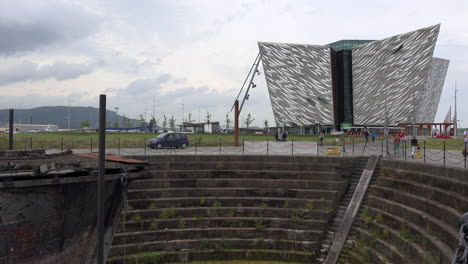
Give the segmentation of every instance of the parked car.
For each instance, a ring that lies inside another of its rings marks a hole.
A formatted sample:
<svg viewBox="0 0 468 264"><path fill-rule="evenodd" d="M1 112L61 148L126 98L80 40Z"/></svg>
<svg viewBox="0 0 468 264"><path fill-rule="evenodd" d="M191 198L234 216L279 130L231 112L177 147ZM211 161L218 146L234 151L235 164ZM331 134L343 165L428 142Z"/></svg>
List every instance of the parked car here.
<svg viewBox="0 0 468 264"><path fill-rule="evenodd" d="M152 149L157 148L157 149L169 147L181 148L185 149L189 144L189 141L187 135L183 133L174 133L168 132L170 133L164 133L154 138L150 139L147 143L148 146Z"/></svg>

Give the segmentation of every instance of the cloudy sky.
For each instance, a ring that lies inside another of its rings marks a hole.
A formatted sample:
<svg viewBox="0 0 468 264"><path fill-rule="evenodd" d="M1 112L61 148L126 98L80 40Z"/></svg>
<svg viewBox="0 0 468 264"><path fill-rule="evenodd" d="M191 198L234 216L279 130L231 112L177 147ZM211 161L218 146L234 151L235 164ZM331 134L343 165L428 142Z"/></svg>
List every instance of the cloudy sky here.
<svg viewBox="0 0 468 264"><path fill-rule="evenodd" d="M468 1L464 0L442 1L380 1L370 0L366 1L254 0L249 1L233 0L165 0L161 1L85 0L0 0L0 108L30 108L48 105L68 105L69 95L73 106L98 106L98 95L106 93L108 109L119 107L119 113L130 117L153 112L153 97L157 119L164 115L173 115L180 122L183 109L185 120L190 112L194 121L203 120L207 111L213 114L212 120L224 120L258 51L257 41L320 44L330 43L342 39L380 39L440 23L441 29L434 56L450 59L450 65L436 120L441 122L453 101L455 80L458 84L458 111L462 126L468 127ZM265 119L273 123L273 116L264 77L260 75L256 79L257 86L246 103L241 117L251 113L255 120L253 125L261 125Z"/></svg>

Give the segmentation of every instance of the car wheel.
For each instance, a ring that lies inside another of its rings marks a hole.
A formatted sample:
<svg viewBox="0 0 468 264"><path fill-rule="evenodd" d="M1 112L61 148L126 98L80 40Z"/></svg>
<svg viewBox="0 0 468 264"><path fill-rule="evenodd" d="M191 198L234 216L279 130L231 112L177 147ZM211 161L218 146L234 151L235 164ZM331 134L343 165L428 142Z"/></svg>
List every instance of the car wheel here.
<svg viewBox="0 0 468 264"><path fill-rule="evenodd" d="M152 149L156 148L152 145L150 145L150 148Z"/></svg>
<svg viewBox="0 0 468 264"><path fill-rule="evenodd" d="M182 149L186 149L187 146L186 143L182 143L181 147Z"/></svg>
<svg viewBox="0 0 468 264"><path fill-rule="evenodd" d="M162 144L160 143L159 142L156 146L157 149L161 149L162 148Z"/></svg>

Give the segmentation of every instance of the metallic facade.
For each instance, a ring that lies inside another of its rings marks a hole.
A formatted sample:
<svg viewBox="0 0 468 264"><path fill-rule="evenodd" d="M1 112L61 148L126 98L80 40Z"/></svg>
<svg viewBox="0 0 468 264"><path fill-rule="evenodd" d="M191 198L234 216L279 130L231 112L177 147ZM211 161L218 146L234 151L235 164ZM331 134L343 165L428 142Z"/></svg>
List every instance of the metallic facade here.
<svg viewBox="0 0 468 264"><path fill-rule="evenodd" d="M425 123L432 123L435 121L435 117L439 103L445 79L448 69L449 64L449 60L438 58L433 57L432 60L431 65L421 99L421 103L420 103L416 113L417 118L418 122Z"/></svg>
<svg viewBox="0 0 468 264"><path fill-rule="evenodd" d="M324 124L333 124L333 103L331 69L330 50L328 46L275 43L270 43L260 42L259 47L262 51L262 61L274 115L277 126L291 126L292 124L303 125L309 125L317 123Z"/></svg>
<svg viewBox="0 0 468 264"><path fill-rule="evenodd" d="M422 98L431 66L433 53L440 26L438 25L384 39L352 48L353 63L353 96L354 124L359 125L385 125L385 120L388 116L388 125L396 125L400 123L419 122L417 112L422 102Z"/></svg>
<svg viewBox="0 0 468 264"><path fill-rule="evenodd" d="M353 124L359 126L394 126L400 123L421 122L434 122L435 116L448 67L449 61L444 59L432 58L440 26L435 25L429 27L376 41L362 40L345 40L325 45L307 45L259 42L259 47L262 52L262 60L274 115L277 126L305 125L309 126L318 123L322 125L340 125L341 120L349 120L346 114L352 114ZM331 57L338 52L351 52L351 66L334 64ZM352 102L351 112L348 105L338 106L347 102ZM346 88L342 83L349 84Z"/></svg>

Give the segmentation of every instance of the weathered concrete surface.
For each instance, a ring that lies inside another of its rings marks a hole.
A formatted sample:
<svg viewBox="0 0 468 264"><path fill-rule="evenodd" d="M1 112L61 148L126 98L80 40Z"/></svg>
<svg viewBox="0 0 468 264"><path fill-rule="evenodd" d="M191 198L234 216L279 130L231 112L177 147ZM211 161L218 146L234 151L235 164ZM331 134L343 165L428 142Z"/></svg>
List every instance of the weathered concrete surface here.
<svg viewBox="0 0 468 264"><path fill-rule="evenodd" d="M332 245L326 259L324 263L329 264L335 264L337 261L342 250L348 235L363 199L368 188L373 174L379 160L379 156L371 156L369 159L365 169L357 186L355 192L345 213L343 221L336 235L335 240Z"/></svg>

